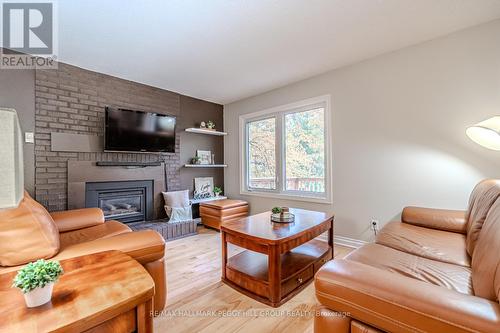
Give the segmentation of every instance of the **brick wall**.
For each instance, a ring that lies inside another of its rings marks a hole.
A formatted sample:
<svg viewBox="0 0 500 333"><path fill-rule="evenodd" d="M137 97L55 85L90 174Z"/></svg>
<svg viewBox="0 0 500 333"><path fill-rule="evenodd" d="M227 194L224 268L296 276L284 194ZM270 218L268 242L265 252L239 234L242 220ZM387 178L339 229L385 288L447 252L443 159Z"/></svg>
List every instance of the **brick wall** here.
<svg viewBox="0 0 500 333"><path fill-rule="evenodd" d="M67 208L67 164L68 160L87 161L131 161L135 162L166 161L169 190L180 189L180 161L179 134L176 140L176 153L170 154L89 153L59 152L51 152L50 132L59 132L96 135L103 136L105 106L111 106L176 115L180 115L180 95L172 92L144 85L60 63L58 70L37 70L35 75L35 198L50 211L63 210Z"/></svg>

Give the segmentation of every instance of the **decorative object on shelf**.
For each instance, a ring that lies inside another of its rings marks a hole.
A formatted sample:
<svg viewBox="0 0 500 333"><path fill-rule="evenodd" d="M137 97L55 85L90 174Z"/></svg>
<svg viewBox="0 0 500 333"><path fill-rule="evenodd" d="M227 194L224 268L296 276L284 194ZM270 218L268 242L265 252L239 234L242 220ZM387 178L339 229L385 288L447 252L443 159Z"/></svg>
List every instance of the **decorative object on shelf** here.
<svg viewBox="0 0 500 333"><path fill-rule="evenodd" d="M215 196L216 197L217 197L222 193L222 189L219 187L215 186L213 191Z"/></svg>
<svg viewBox="0 0 500 333"><path fill-rule="evenodd" d="M213 177L196 177L194 180L194 199L208 198L213 196L213 191L214 187L213 182Z"/></svg>
<svg viewBox="0 0 500 333"><path fill-rule="evenodd" d="M214 121L210 120L206 121L202 121L199 128L203 129L214 130L216 126Z"/></svg>
<svg viewBox="0 0 500 333"><path fill-rule="evenodd" d="M485 120L467 128L466 133L469 138L473 141L482 146L492 150L500 151L500 116L495 116L486 120Z"/></svg>
<svg viewBox="0 0 500 333"><path fill-rule="evenodd" d="M196 157L191 158L191 162L193 165L197 165L200 164L200 157L198 156L194 156Z"/></svg>
<svg viewBox="0 0 500 333"><path fill-rule="evenodd" d="M42 305L50 301L52 296L53 285L64 272L59 262L57 261L50 261L50 262L40 259L35 262L29 263L19 271L14 279L12 286L21 289L24 294L26 305L30 308Z"/></svg>
<svg viewBox="0 0 500 333"><path fill-rule="evenodd" d="M208 165L212 164L212 153L211 151L203 150L197 150L196 155L199 159L199 163L198 164L204 165Z"/></svg>
<svg viewBox="0 0 500 333"><path fill-rule="evenodd" d="M206 122L207 129L211 130L215 130L216 127L215 122L214 122L210 120Z"/></svg>
<svg viewBox="0 0 500 333"><path fill-rule="evenodd" d="M294 222L295 217L294 214L290 213L288 207L273 207L271 217L271 221L274 222L283 223L287 223Z"/></svg>
<svg viewBox="0 0 500 333"><path fill-rule="evenodd" d="M213 195L210 193L195 193L193 199L196 200L208 199L213 198Z"/></svg>

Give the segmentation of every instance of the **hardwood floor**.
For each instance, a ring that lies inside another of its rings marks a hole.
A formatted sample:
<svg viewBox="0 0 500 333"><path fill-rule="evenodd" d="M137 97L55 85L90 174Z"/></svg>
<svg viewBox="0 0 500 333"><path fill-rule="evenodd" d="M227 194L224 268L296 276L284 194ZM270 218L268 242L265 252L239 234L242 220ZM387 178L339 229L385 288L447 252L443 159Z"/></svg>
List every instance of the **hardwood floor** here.
<svg viewBox="0 0 500 333"><path fill-rule="evenodd" d="M316 302L313 283L280 308L273 308L260 303L244 295L225 285L220 281L221 273L221 246L220 233L199 226L198 235L172 241L167 243L166 256L167 284L167 307L154 321L155 332L173 332L177 333L210 332L222 333L231 332L248 332L252 333L283 332L292 333L312 332L313 326L313 312ZM335 246L335 257L343 257L352 250L348 248ZM242 250L230 245L228 256L234 255Z"/></svg>

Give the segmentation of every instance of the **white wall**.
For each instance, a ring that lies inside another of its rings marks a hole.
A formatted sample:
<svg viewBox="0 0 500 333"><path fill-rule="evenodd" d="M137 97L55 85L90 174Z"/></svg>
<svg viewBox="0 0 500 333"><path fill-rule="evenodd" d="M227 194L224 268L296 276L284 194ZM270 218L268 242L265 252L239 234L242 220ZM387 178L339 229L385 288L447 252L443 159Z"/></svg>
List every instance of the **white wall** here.
<svg viewBox="0 0 500 333"><path fill-rule="evenodd" d="M364 240L374 239L368 225L372 217L380 220L382 224L398 217L404 205L417 205L455 209L465 209L470 191L476 182L485 177L500 177L500 152L490 151L472 142L465 135L466 126L500 113L500 19L493 22L336 70L253 97L224 106L224 128L229 134L225 139L225 161L228 165L225 174L225 191L228 196L249 201L252 213L267 210L276 205L282 205L335 212L336 220L335 235ZM275 200L240 195L238 175L239 171L238 117L244 114L324 94L332 94L333 124L333 205L313 204L304 202Z"/></svg>

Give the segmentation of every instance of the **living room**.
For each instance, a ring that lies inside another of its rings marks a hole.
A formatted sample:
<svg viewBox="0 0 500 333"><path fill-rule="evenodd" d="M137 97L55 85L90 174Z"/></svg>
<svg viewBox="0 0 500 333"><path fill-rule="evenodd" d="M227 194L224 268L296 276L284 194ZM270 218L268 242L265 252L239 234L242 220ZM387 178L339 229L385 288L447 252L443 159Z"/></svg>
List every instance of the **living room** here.
<svg viewBox="0 0 500 333"><path fill-rule="evenodd" d="M500 147L500 43L500 2L495 0L307 1L147 1L44 1L36 2L2 1L0 96L1 185L0 194L0 332L500 332L500 180L498 154Z"/></svg>

